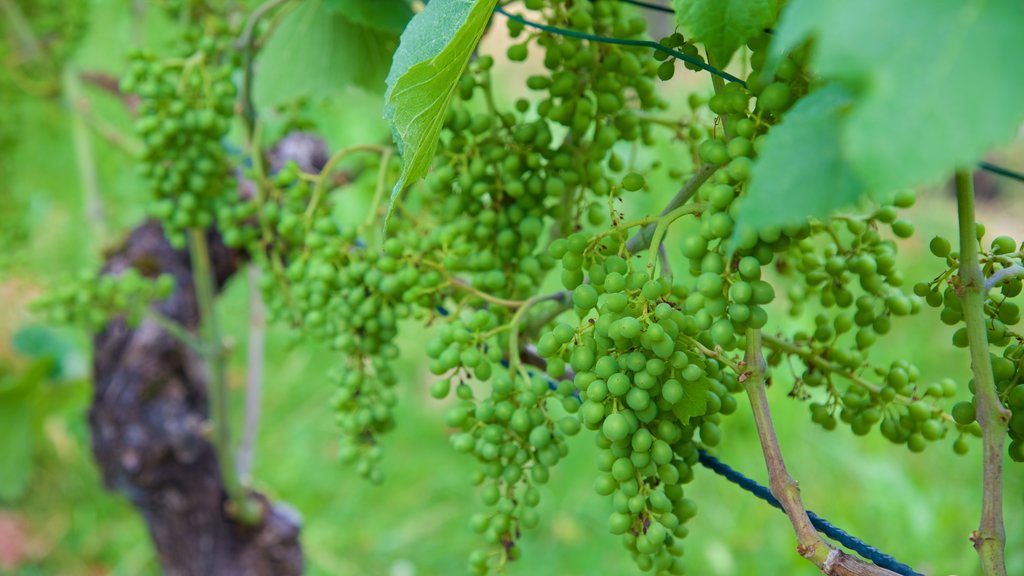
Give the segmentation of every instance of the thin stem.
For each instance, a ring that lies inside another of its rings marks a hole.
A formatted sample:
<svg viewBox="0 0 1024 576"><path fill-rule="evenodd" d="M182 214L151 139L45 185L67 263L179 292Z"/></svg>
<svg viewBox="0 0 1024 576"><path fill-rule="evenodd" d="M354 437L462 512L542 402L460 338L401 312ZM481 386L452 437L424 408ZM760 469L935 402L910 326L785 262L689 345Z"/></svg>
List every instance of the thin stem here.
<svg viewBox="0 0 1024 576"><path fill-rule="evenodd" d="M22 50L26 55L28 60L34 60L42 58L44 54L43 48L19 6L12 0L0 0L0 10L4 14L7 21Z"/></svg>
<svg viewBox="0 0 1024 576"><path fill-rule="evenodd" d="M719 166L710 164L704 164L697 168L696 172L691 177L668 203L660 215L664 216L686 203L709 178L718 170ZM656 227L656 222L645 226L627 241L626 248L631 255L643 250L650 246Z"/></svg>
<svg viewBox="0 0 1024 576"><path fill-rule="evenodd" d="M242 105L242 118L250 137L254 130L256 115L252 97L253 73L255 56L257 51L256 42L256 29L260 20L267 14L290 0L267 0L250 14L242 33L235 45L244 55L242 84L240 97Z"/></svg>
<svg viewBox="0 0 1024 576"><path fill-rule="evenodd" d="M562 291L554 293L534 296L522 303L513 316L509 324L511 327L509 337L509 367L513 369L521 369L519 338L520 332L520 325L527 311L533 306L541 302L552 300L560 300L566 296L566 291ZM525 380L530 380L526 376Z"/></svg>
<svg viewBox="0 0 1024 576"><path fill-rule="evenodd" d="M258 434L262 389L264 361L266 321L266 313L260 287L261 269L255 265L250 265L248 269L249 297L249 322L243 432L241 444L238 453L238 474L243 485L250 485L255 442Z"/></svg>
<svg viewBox="0 0 1024 576"><path fill-rule="evenodd" d="M504 307L515 309L519 308L525 305L528 301L505 299L481 291L464 280L452 276L449 280L450 284L473 295L487 302Z"/></svg>
<svg viewBox="0 0 1024 576"><path fill-rule="evenodd" d="M849 381L868 392L873 396L881 395L882 387L862 377L840 365L828 360L815 350L801 347L794 343L784 339L766 334L762 334L763 346L788 355L797 357L808 366L816 368L822 372L839 376ZM948 414L931 405L923 404L933 414L941 412L943 418L952 421L952 417ZM912 404L915 400L898 394L893 399L903 404Z"/></svg>
<svg viewBox="0 0 1024 576"><path fill-rule="evenodd" d="M972 173L968 170L958 170L956 174L956 186L960 247L959 294L962 299L975 386L976 417L982 430L983 454L983 493L982 514L978 530L971 537L981 561L983 572L986 576L1006 576L1004 555L1005 535L1002 512L1002 465L1004 453L1003 447L1009 415L999 400L992 369L984 315L985 283L979 260L979 248L976 226Z"/></svg>
<svg viewBox="0 0 1024 576"><path fill-rule="evenodd" d="M387 188L388 173L390 160L392 155L392 150L389 148L382 153L376 186L370 209L368 213L366 224L368 228L376 219L377 213Z"/></svg>
<svg viewBox="0 0 1024 576"><path fill-rule="evenodd" d="M650 241L650 248L653 248L649 251L647 267L649 275L653 278L656 266L657 256L661 251L663 238L666 233L669 226L676 220L685 215L697 215L705 209L706 205L702 203L696 203L678 207L661 217L655 225L655 229Z"/></svg>
<svg viewBox="0 0 1024 576"><path fill-rule="evenodd" d="M1001 269L992 273L985 281L984 288L986 291L1002 282L1012 278L1020 278L1024 277L1024 267L1018 264L1014 264L1006 268Z"/></svg>
<svg viewBox="0 0 1024 576"><path fill-rule="evenodd" d="M153 308L148 308L145 314L148 319L152 321L163 330L196 352L200 354L204 353L203 343L190 333L184 326Z"/></svg>
<svg viewBox="0 0 1024 576"><path fill-rule="evenodd" d="M326 186L331 173L338 163L346 157L357 152L371 152L383 155L386 152L391 152L391 147L375 145L354 145L338 151L330 158L321 171L319 175L315 176L315 183L312 197L305 213L306 220L310 220L317 208L326 190Z"/></svg>
<svg viewBox="0 0 1024 576"><path fill-rule="evenodd" d="M745 361L747 370L740 378L748 395L769 476L769 486L773 496L779 501L790 520L798 540L797 550L799 554L816 565L825 575L895 576L894 572L864 562L833 547L819 536L809 518L801 499L799 487L788 471L780 449L771 416L765 387L766 363L763 356L760 330L748 329L746 337L747 343Z"/></svg>
<svg viewBox="0 0 1024 576"><path fill-rule="evenodd" d="M208 389L212 427L212 442L216 451L224 486L230 505L230 513L249 524L258 520L258 514L247 498L236 471L230 447L230 427L227 400L227 370L222 338L214 307L215 297L214 278L205 231L201 229L189 229L188 238L196 296L199 306L203 355L210 373L211 380Z"/></svg>
<svg viewBox="0 0 1024 576"><path fill-rule="evenodd" d="M69 66L64 70L63 81L66 103L72 117L73 140L79 176L84 192L87 220L92 228L93 240L100 245L106 240L107 225L91 138L81 108L83 99L81 83L78 74Z"/></svg>

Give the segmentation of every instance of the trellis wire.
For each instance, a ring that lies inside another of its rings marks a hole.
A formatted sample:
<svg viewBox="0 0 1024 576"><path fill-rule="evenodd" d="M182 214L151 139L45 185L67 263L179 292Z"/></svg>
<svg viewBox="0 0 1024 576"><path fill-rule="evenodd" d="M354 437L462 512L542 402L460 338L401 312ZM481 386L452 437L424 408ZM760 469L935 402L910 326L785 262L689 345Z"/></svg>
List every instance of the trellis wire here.
<svg viewBox="0 0 1024 576"><path fill-rule="evenodd" d="M499 5L494 10L500 14L523 25L561 36L609 44L645 47L650 48L696 66L705 71L729 81L734 82L746 87L746 82L739 78L706 63L701 60L664 46L660 43L648 40L635 40L601 36L553 26L531 21L507 11ZM978 166L983 170L1019 181L1024 182L1024 174L986 162L979 162ZM618 0L621 2L652 10L668 13L676 13L671 8L637 0Z"/></svg>
<svg viewBox="0 0 1024 576"><path fill-rule="evenodd" d="M885 568L903 576L924 576L905 564L901 563L891 556L866 543L814 513L808 510L807 514L812 524L818 531L876 565ZM746 476L709 454L704 449L698 449L699 462L705 467L776 508L783 511L782 506L772 494L769 488ZM446 308L439 306L436 310L442 317L450 314ZM549 377L548 385L551 390L557 390L557 383ZM508 368L508 360L503 358L501 366ZM573 394L578 401L580 392L576 389Z"/></svg>
<svg viewBox="0 0 1024 576"><path fill-rule="evenodd" d="M818 531L880 567L885 568L903 576L924 576L912 568L860 540L811 511L806 512L812 524ZM747 477L701 449L698 451L700 464L778 509L784 510L776 498L771 494L770 489Z"/></svg>

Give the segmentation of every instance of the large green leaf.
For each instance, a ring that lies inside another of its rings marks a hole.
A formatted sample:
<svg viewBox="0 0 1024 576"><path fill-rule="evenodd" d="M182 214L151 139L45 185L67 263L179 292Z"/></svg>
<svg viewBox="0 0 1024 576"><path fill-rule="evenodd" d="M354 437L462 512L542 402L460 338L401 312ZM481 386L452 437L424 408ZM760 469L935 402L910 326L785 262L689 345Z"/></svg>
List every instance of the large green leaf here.
<svg viewBox="0 0 1024 576"><path fill-rule="evenodd" d="M262 106L272 106L303 96L324 98L336 95L347 86L352 85L379 92L385 88L384 81L390 60L397 46L402 20L408 18L408 7L398 0L373 1L378 13L377 22L372 24L367 1L347 0L339 4L339 0L306 0L285 17L260 54L254 89L256 101Z"/></svg>
<svg viewBox="0 0 1024 576"><path fill-rule="evenodd" d="M1017 0L862 0L855 2L836 0L794 0L783 14L774 41L773 54L786 50L809 37L816 39L812 66L821 77L844 83L855 96L852 107L840 130L843 154L872 194L938 180L957 167L975 163L989 148L1011 139L1024 117L1024 59L1016 49L1024 35L1024 2ZM793 163L805 160L794 156Z"/></svg>
<svg viewBox="0 0 1024 576"><path fill-rule="evenodd" d="M405 0L325 0L332 9L343 14L349 20L360 25L391 33L396 36L400 35L414 14Z"/></svg>
<svg viewBox="0 0 1024 576"><path fill-rule="evenodd" d="M697 41L703 43L711 55L715 66L726 66L734 52L751 38L760 34L774 22L776 14L776 0L674 0L677 22L687 34Z"/></svg>
<svg viewBox="0 0 1024 576"><path fill-rule="evenodd" d="M800 223L810 217L824 217L838 209L856 203L865 190L856 174L843 158L840 140L840 127L850 110L851 98L847 91L838 85L832 85L812 93L797 103L785 116L782 122L767 134L762 153L754 164L736 228L738 233L744 228L762 229L766 227Z"/></svg>
<svg viewBox="0 0 1024 576"><path fill-rule="evenodd" d="M392 213L395 199L400 192L426 174L432 162L445 115L456 85L485 29L497 0L433 0L410 23L403 34L387 78L385 116L392 128L395 142L403 158L402 173L392 193L388 216Z"/></svg>

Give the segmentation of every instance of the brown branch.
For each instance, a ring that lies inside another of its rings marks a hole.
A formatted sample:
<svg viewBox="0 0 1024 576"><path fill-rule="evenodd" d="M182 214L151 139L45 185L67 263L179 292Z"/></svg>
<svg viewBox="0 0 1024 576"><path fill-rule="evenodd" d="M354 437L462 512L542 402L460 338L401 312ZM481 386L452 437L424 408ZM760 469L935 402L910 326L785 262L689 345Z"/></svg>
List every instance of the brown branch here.
<svg viewBox="0 0 1024 576"><path fill-rule="evenodd" d="M746 370L740 377L748 395L770 480L769 486L773 496L779 501L790 520L797 537L797 550L799 554L814 564L827 576L897 576L894 572L865 562L832 546L819 535L809 519L801 498L798 484L791 476L785 464L771 418L765 384L767 369L762 350L760 330L748 329L747 334L747 344L745 362Z"/></svg>
<svg viewBox="0 0 1024 576"><path fill-rule="evenodd" d="M96 88L113 96L119 99L128 110L133 117L136 113L140 100L137 95L125 93L120 88L118 79L113 75L103 72L83 72L79 74L81 81L87 85Z"/></svg>
<svg viewBox="0 0 1024 576"><path fill-rule="evenodd" d="M250 493L262 510L260 521L252 525L240 523L230 514L216 451L207 437L208 400L206 375L200 356L149 318L132 328L120 319L110 323L95 338L93 376L95 391L89 415L93 451L108 489L118 491L130 498L146 522L164 573L171 575L288 576L301 574L303 564L298 519L287 507L273 504L262 495ZM131 266L151 274L169 273L175 278L175 289L169 298L154 305L158 313L193 333L198 328L199 316L188 253L170 247L159 225L150 220L134 230L120 248L108 255L104 272L115 274ZM207 235L211 248L212 266L217 288L222 288L241 263L239 255L226 248L214 232Z"/></svg>

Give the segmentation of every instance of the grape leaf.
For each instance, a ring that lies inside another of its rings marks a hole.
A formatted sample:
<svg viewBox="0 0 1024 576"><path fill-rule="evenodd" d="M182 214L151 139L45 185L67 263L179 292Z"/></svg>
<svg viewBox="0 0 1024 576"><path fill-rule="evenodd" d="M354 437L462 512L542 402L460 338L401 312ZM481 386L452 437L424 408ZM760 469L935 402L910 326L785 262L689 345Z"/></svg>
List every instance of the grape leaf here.
<svg viewBox="0 0 1024 576"><path fill-rule="evenodd" d="M497 0L432 0L422 12L415 16L403 34L388 75L384 114L392 128L395 142L403 158L402 174L393 190L385 224L393 211L395 199L400 192L426 174L432 161L445 115L457 83L485 29Z"/></svg>
<svg viewBox="0 0 1024 576"><path fill-rule="evenodd" d="M674 0L677 23L695 40L704 44L710 54L715 65L722 67L727 65L734 52L751 38L758 35L774 21L776 16L776 0Z"/></svg>
<svg viewBox="0 0 1024 576"><path fill-rule="evenodd" d="M843 83L856 96L840 133L842 152L872 194L939 180L956 167L973 164L991 147L1011 139L1024 117L1020 96L1024 91L1024 60L1013 49L1024 36L1024 4L1018 0L935 0L925 3L912 0L863 0L855 3L836 0L795 0L784 11L771 50L775 56L807 38L815 38L815 50L810 64L822 78Z"/></svg>
<svg viewBox="0 0 1024 576"><path fill-rule="evenodd" d="M36 425L33 404L47 376L52 369L52 360L38 360L33 362L20 374L0 379L0 501L10 501L22 496L27 489L33 473L33 457L36 439Z"/></svg>
<svg viewBox="0 0 1024 576"><path fill-rule="evenodd" d="M849 111L852 99L848 92L839 85L830 85L808 95L787 112L781 123L768 132L761 154L752 167L750 182L738 216L737 234L744 228L762 229L766 227L797 224L809 217L825 217L836 210L857 202L864 192L864 187L852 168L844 160L840 140L840 127Z"/></svg>
<svg viewBox="0 0 1024 576"><path fill-rule="evenodd" d="M343 14L348 20L360 25L391 33L396 36L400 35L414 14L405 0L325 0L326 4L334 10Z"/></svg>
<svg viewBox="0 0 1024 576"><path fill-rule="evenodd" d="M683 395L681 399L672 406L673 412L680 421L685 424L690 418L704 415L707 409L707 393L710 388L710 383L706 378L702 378L695 381L683 383Z"/></svg>
<svg viewBox="0 0 1024 576"><path fill-rule="evenodd" d="M254 88L255 99L262 106L273 106L301 96L324 98L335 95L346 86L351 85L378 92L384 88L384 80L392 54L397 47L400 28L392 30L401 16L391 9L380 10L379 24L369 25L358 11L344 12L336 7L337 1L313 0L302 3L285 17L260 54ZM363 3L347 0L341 4L355 6ZM387 3L402 4L393 0Z"/></svg>

